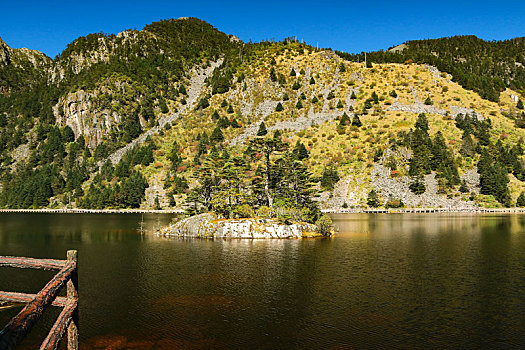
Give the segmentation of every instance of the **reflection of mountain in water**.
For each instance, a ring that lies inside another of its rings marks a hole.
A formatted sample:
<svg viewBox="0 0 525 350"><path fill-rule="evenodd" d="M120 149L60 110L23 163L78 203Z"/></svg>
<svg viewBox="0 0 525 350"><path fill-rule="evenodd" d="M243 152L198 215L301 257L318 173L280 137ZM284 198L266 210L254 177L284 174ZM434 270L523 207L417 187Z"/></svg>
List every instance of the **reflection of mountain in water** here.
<svg viewBox="0 0 525 350"><path fill-rule="evenodd" d="M236 348L486 348L497 347L503 343L524 347L525 322L523 318L525 281L525 253L524 218L517 215L381 215L353 214L333 217L341 232L332 239L290 240L228 240L168 239L138 234L141 215L66 215L12 214L0 216L0 255L62 258L66 249L79 249L81 342L86 348ZM0 269L0 289L35 292L50 278L48 272ZM54 320L52 316L31 334L36 339L45 334ZM144 215L145 226L157 225L157 217ZM0 323L5 323L9 314L0 311ZM167 216L159 219L163 225L171 218ZM29 339L26 348L33 344Z"/></svg>

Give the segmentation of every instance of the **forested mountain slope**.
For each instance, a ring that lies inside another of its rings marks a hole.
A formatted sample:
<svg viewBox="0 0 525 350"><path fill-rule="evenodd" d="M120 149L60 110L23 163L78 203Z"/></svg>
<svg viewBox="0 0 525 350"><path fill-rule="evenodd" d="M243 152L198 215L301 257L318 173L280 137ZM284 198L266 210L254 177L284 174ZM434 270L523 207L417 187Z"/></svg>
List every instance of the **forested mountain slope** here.
<svg viewBox="0 0 525 350"><path fill-rule="evenodd" d="M2 191L0 201L2 207L76 206L90 208L117 208L121 207L172 208L192 211L232 208L232 201L247 210L264 207L271 198L279 208L309 208L308 193L322 193L318 199L322 208L338 208L377 206L411 206L458 207L525 205L523 155L523 104L522 39L490 44L471 37L462 37L411 42L390 52L368 53L366 66L363 55L351 55L308 46L288 39L281 42L243 43L199 20L193 18L155 22L140 31L127 31L117 34L91 34L73 41L55 60L34 54L18 67L0 66L3 87L0 105Z"/></svg>
<svg viewBox="0 0 525 350"><path fill-rule="evenodd" d="M368 62L383 63L400 63L409 62L429 64L444 72L452 74L454 80L465 88L476 91L484 98L497 102L499 98L499 93L504 91L507 87L522 92L525 87L525 38L518 38L502 41L485 41L474 36L457 36L446 38L410 41L385 51L372 52L367 54ZM364 53L352 55L340 52L340 55L346 59L363 62L365 58Z"/></svg>

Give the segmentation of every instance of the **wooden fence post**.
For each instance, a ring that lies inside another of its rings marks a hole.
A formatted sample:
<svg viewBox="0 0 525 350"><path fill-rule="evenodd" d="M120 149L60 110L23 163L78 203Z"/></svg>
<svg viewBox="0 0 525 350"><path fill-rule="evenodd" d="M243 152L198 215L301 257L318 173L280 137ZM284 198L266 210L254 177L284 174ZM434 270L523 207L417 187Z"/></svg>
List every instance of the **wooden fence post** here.
<svg viewBox="0 0 525 350"><path fill-rule="evenodd" d="M78 300L78 254L76 250L68 250L67 253L67 258L68 262L74 261L77 268L75 270L71 275L70 279L67 283L67 299L73 299ZM67 330L68 336L68 344L67 346L68 350L78 350L78 327L79 323L78 302L75 310L72 315L72 317Z"/></svg>

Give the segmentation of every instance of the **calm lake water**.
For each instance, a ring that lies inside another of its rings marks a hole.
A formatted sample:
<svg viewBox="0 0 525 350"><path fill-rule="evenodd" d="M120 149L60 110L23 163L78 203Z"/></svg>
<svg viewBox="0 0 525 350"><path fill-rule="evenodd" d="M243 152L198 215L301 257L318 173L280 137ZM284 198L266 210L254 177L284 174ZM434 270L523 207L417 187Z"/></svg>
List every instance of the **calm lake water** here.
<svg viewBox="0 0 525 350"><path fill-rule="evenodd" d="M350 214L333 216L341 233L332 239L292 240L220 240L166 239L138 233L142 215L128 214L85 215L81 214L0 214L0 255L9 255L65 259L66 249L79 249L80 315L81 346L86 349L174 349L351 349L374 348L380 349L413 348L440 349L525 349L525 215L399 214ZM50 272L0 268L0 290L37 292L51 276ZM36 348L51 326L59 310L51 308L23 345L28 349ZM170 215L144 215L145 229L150 230L170 221ZM1 329L19 309L0 311Z"/></svg>

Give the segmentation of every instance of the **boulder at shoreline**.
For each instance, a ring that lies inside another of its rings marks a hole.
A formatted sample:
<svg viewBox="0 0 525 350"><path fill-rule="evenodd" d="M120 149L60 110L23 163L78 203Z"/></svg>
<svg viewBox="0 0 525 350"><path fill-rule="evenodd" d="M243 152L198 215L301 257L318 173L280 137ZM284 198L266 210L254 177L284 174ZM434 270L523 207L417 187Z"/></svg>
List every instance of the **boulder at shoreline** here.
<svg viewBox="0 0 525 350"><path fill-rule="evenodd" d="M283 223L276 219L256 218L228 219L222 219L212 213L206 213L183 219L156 232L157 235L166 236L204 238L235 238L258 239L282 239L297 238L318 237L323 235L318 233L315 225L303 222L292 222L288 224Z"/></svg>

